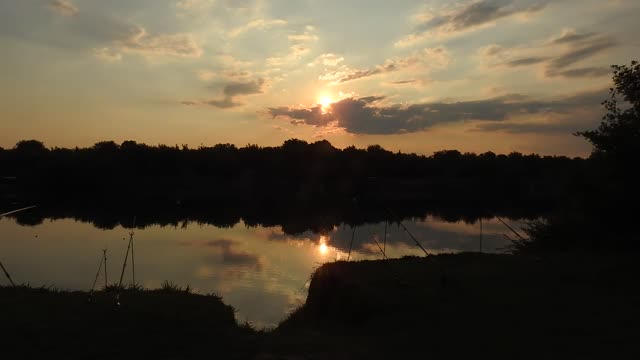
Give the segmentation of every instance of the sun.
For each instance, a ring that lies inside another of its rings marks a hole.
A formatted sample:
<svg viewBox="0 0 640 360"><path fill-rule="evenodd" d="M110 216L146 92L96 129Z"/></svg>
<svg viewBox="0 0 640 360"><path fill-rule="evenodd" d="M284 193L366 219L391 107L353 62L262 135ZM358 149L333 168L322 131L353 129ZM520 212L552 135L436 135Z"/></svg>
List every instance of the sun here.
<svg viewBox="0 0 640 360"><path fill-rule="evenodd" d="M334 101L328 96L323 96L318 99L317 103L321 106L323 113L326 113L328 110L330 106Z"/></svg>
<svg viewBox="0 0 640 360"><path fill-rule="evenodd" d="M319 100L318 102L322 107L326 107L330 105L333 101L330 97L326 96L322 96Z"/></svg>

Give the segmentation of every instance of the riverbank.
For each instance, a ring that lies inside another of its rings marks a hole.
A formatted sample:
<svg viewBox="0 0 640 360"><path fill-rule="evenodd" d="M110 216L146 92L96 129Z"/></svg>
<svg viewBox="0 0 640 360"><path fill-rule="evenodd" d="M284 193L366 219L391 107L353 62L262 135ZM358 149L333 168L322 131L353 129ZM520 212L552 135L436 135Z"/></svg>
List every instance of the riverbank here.
<svg viewBox="0 0 640 360"><path fill-rule="evenodd" d="M640 353L636 346L640 325L640 287L637 282L636 255L579 255L559 254L543 257L464 253L420 258L414 257L385 261L337 262L323 265L313 274L306 303L270 332L258 331L235 322L233 309L218 297L193 294L173 287L149 291L132 289L122 292L120 307L115 306L115 292L96 292L91 302L87 293L24 288L0 288L0 306L2 310L3 352L24 358L56 354L80 358L141 358L174 359L207 357L239 359L325 359L448 358L465 356L523 358L636 358Z"/></svg>
<svg viewBox="0 0 640 360"><path fill-rule="evenodd" d="M557 254L543 257L465 253L454 255L440 255L427 258L408 258L386 261L340 262L323 265L314 273L306 303L281 324L274 337L274 351L300 355L307 353L330 354L332 358L446 358L468 356L518 358L636 358L640 353L637 347L637 335L640 331L640 287L637 281L637 254L613 255Z"/></svg>
<svg viewBox="0 0 640 360"><path fill-rule="evenodd" d="M0 287L0 294L2 353L9 358L40 358L44 357L90 359L184 359L208 356L217 358L244 359L253 357L256 351L257 333L251 328L237 324L232 307L224 304L220 298L214 295L200 295L175 287L153 290L128 289L121 292L118 307L115 289L93 293L60 291L55 289L21 287Z"/></svg>

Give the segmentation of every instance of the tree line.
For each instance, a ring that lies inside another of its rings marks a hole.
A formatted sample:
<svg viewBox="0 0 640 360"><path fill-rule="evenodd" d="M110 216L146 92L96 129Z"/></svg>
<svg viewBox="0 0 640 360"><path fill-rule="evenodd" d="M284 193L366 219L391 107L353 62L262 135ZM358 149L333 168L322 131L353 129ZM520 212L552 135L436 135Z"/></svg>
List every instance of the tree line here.
<svg viewBox="0 0 640 360"><path fill-rule="evenodd" d="M351 199L385 201L428 201L432 203L467 204L484 201L494 204L506 201L509 206L555 202L584 169L585 159L529 154L462 153L456 150L439 151L430 156L388 151L376 144L363 149L351 146L344 149L335 148L326 140L311 143L291 138L278 147L261 147L254 145L240 147L230 144L194 148L162 145L155 146L129 141L118 144L112 141L99 142L88 148L47 148L42 142L35 140L20 141L12 149L0 149L0 176L15 178L15 187L22 197L48 198L55 197L95 197L186 201L232 199L258 199L286 201L334 201L338 199Z"/></svg>

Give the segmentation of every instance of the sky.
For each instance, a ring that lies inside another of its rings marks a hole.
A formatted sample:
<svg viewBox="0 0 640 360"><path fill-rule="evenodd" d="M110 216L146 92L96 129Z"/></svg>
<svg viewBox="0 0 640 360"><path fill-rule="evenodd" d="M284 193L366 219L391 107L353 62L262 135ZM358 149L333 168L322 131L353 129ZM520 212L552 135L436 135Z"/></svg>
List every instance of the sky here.
<svg viewBox="0 0 640 360"><path fill-rule="evenodd" d="M311 142L326 139L336 147L380 145L390 150L426 154L445 149L475 152L493 151L588 156L591 146L573 132L597 127L611 81L610 64L628 64L640 54L640 3L636 0L435 0L429 1L395 0L0 0L0 147L11 148L21 139L38 139L50 147L85 147L104 140L133 140L149 144L209 146L219 143L243 145L278 146L290 137Z"/></svg>

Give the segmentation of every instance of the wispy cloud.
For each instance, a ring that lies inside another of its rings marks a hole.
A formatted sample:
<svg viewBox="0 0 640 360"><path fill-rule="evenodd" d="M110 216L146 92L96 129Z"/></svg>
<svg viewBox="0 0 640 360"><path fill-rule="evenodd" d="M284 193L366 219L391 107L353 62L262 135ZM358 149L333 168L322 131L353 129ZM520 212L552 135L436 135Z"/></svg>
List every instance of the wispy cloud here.
<svg viewBox="0 0 640 360"><path fill-rule="evenodd" d="M237 249L241 244L240 242L228 239L218 239L204 243L205 246L216 251L219 255L219 260L224 264L242 267L252 267L260 270L263 265L260 257L256 255L245 252L241 250ZM218 259L209 259L217 263Z"/></svg>
<svg viewBox="0 0 640 360"><path fill-rule="evenodd" d="M75 5L69 0L50 0L49 5L50 9L61 15L66 16L75 16L80 12L79 8Z"/></svg>
<svg viewBox="0 0 640 360"><path fill-rule="evenodd" d="M511 68L543 64L545 68L545 76L550 77L565 77L569 78L606 76L611 73L607 66L591 66L576 68L569 67L605 52L618 45L617 41L611 37L593 32L585 33L579 33L572 30L565 30L560 35L553 38L536 47L505 48L498 45L492 45L482 48L478 52L483 61L495 66L505 66Z"/></svg>
<svg viewBox="0 0 640 360"><path fill-rule="evenodd" d="M276 26L282 26L287 24L287 20L277 19L255 19L242 26L236 28L230 31L228 35L233 38L238 36L248 31L256 29L259 30L267 29Z"/></svg>
<svg viewBox="0 0 640 360"><path fill-rule="evenodd" d="M268 66L280 66L295 63L310 53L311 49L304 44L295 44L290 46L290 50L288 54L281 56L275 56L267 58L265 61Z"/></svg>
<svg viewBox="0 0 640 360"><path fill-rule="evenodd" d="M394 72L417 66L423 66L429 68L434 68L446 66L450 62L451 56L445 48L439 47L437 48L428 48L404 58L395 58L386 60L384 63L368 69L351 69L346 66L344 66L339 69L331 71L319 77L319 79L329 81L333 84L339 84L348 82L381 74Z"/></svg>
<svg viewBox="0 0 640 360"><path fill-rule="evenodd" d="M176 8L186 10L195 10L195 9L199 10L212 6L217 1L213 0L180 0L175 3Z"/></svg>
<svg viewBox="0 0 640 360"><path fill-rule="evenodd" d="M598 34L594 32L584 33L578 33L572 29L566 29L559 35L553 38L550 42L553 44L568 44L578 42L592 38L598 35Z"/></svg>
<svg viewBox="0 0 640 360"><path fill-rule="evenodd" d="M244 104L237 101L237 97L259 94L263 93L266 85L266 80L262 78L249 81L237 81L228 83L223 86L221 97L217 99L205 100L189 100L181 101L181 104L190 106L201 105L206 105L216 107L222 109L228 109L242 106Z"/></svg>
<svg viewBox="0 0 640 360"><path fill-rule="evenodd" d="M319 56L312 62L308 63L308 66L314 66L318 65L329 66L333 67L344 61L344 57L338 56L332 53L326 53Z"/></svg>
<svg viewBox="0 0 640 360"><path fill-rule="evenodd" d="M618 44L613 39L604 37L606 38L598 38L585 44L581 44L577 47L572 49L568 52L559 57L554 59L550 62L549 67L552 71L554 70L561 69L597 54L603 51L612 48Z"/></svg>
<svg viewBox="0 0 640 360"><path fill-rule="evenodd" d="M513 67L531 65L542 63L548 60L550 58L546 57L538 56L533 56L531 57L520 58L512 60L511 60L505 63L506 66Z"/></svg>
<svg viewBox="0 0 640 360"><path fill-rule="evenodd" d="M109 62L118 62L122 60L122 54L110 48L105 47L103 48L94 48L93 50L93 54L98 58L104 61Z"/></svg>
<svg viewBox="0 0 640 360"><path fill-rule="evenodd" d="M482 27L494 24L498 20L519 14L531 14L541 11L551 0L475 0L458 4L434 11L430 11L419 16L420 22L415 28L413 32L394 44L398 47L411 46L429 37L452 35L475 30Z"/></svg>
<svg viewBox="0 0 640 360"><path fill-rule="evenodd" d="M301 34L294 34L288 35L288 39L293 42L305 42L316 41L320 38L315 34L313 34L309 32L305 32Z"/></svg>
<svg viewBox="0 0 640 360"><path fill-rule="evenodd" d="M190 34L177 34L151 35L143 28L139 26L135 26L130 28L128 32L119 39L114 40L110 46L94 50L94 54L102 58L120 58L122 53L129 53L141 55L148 57L161 57L165 56L189 58L199 58L203 51Z"/></svg>

